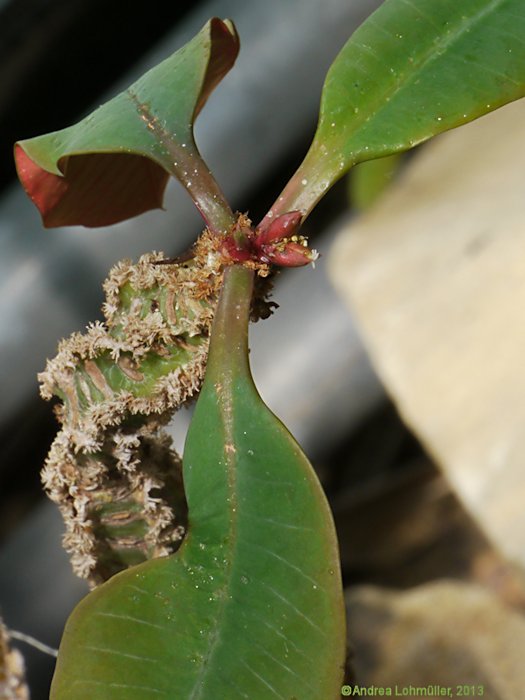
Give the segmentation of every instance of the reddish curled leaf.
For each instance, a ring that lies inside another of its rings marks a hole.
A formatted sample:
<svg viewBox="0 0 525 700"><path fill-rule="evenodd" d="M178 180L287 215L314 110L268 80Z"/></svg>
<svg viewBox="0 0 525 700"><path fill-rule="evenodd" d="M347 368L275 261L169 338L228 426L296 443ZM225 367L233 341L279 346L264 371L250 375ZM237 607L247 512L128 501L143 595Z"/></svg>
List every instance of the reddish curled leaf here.
<svg viewBox="0 0 525 700"><path fill-rule="evenodd" d="M75 125L53 133L19 142L15 145L15 158L19 176L24 188L39 210L46 227L81 224L92 227L111 224L162 206L163 193L170 173L176 176L189 192L210 227L216 230L224 230L233 222L233 214L198 151L193 138L193 122L213 89L233 65L240 47L233 23L215 18L209 21L194 39L139 79L134 84Z"/></svg>
<svg viewBox="0 0 525 700"><path fill-rule="evenodd" d="M15 157L19 177L27 193L39 210L45 226L50 227L79 223L91 227L113 224L162 205L164 191L169 177L168 173L152 161L134 154L89 154L72 156L62 159L58 166L63 168L63 176L48 172L31 159L18 143L15 147Z"/></svg>

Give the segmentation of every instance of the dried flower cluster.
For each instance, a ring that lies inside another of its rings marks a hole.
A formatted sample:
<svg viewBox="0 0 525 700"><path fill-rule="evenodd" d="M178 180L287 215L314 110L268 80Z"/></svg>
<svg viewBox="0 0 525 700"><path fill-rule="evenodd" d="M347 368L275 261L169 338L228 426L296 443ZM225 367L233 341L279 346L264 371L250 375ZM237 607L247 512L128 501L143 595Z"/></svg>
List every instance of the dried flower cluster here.
<svg viewBox="0 0 525 700"><path fill-rule="evenodd" d="M10 641L8 633L0 618L0 698L3 700L29 700L29 692L25 680L25 668L22 656L17 650L10 647Z"/></svg>
<svg viewBox="0 0 525 700"><path fill-rule="evenodd" d="M43 481L50 498L58 504L67 526L63 544L71 555L74 571L94 586L131 564L172 552L179 545L185 532L186 512L179 459L162 429L179 407L193 397L200 387L204 373L210 328L222 279L223 260L212 237L205 232L197 244L192 258L183 263L163 265L163 253L144 254L135 266L129 260L117 263L105 283L104 323L91 324L84 335L77 333L60 343L57 356L48 362L45 371L39 375L42 396L47 399L57 396L63 401L56 411L62 426L50 450L43 472Z"/></svg>

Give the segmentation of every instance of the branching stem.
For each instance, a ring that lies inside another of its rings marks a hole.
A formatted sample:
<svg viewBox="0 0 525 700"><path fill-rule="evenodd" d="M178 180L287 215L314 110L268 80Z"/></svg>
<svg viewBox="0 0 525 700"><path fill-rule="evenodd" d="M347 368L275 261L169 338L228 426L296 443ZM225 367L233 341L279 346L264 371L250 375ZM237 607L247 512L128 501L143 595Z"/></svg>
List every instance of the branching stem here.
<svg viewBox="0 0 525 700"><path fill-rule="evenodd" d="M190 195L210 230L217 234L224 233L229 230L235 221L235 217L223 193L211 172L202 158L196 146L191 133L187 134L182 142L173 137L151 111L149 106L140 100L132 90L128 89L127 94L134 104L140 117L162 147L162 166L181 183Z"/></svg>

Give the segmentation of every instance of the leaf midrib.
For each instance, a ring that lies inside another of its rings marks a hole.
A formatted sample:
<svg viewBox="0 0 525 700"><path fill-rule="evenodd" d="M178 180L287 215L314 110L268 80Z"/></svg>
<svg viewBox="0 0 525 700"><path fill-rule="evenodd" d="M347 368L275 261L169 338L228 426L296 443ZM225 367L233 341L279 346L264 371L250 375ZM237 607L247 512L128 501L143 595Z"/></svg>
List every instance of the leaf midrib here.
<svg viewBox="0 0 525 700"><path fill-rule="evenodd" d="M211 660L221 641L221 631L228 607L231 600L229 593L232 587L234 557L238 536L238 515L236 452L234 444L233 415L233 389L234 379L231 369L223 375L221 382L215 382L215 390L219 405L219 412L221 416L224 439L224 448L223 452L229 496L229 535L227 541L227 548L230 555L227 559L225 582L221 588L220 605L211 634L207 652L195 681L195 686L188 700L198 700L203 697L203 692L206 681L210 674Z"/></svg>

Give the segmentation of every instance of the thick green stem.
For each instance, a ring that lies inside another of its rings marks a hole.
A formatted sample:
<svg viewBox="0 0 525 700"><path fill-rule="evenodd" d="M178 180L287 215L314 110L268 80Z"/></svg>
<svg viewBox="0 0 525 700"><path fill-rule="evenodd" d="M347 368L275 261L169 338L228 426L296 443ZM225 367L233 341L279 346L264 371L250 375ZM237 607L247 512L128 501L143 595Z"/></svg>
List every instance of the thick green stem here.
<svg viewBox="0 0 525 700"><path fill-rule="evenodd" d="M162 126L147 104L141 102L137 95L129 88L126 93L136 106L139 114L162 147L163 151L161 162L163 167L183 185L190 195L211 231L215 233L225 233L234 223L235 217L225 197L211 172L202 158L194 141L192 133L187 135L184 141L180 141Z"/></svg>
<svg viewBox="0 0 525 700"><path fill-rule="evenodd" d="M240 265L234 265L227 268L224 274L224 281L212 329L206 379L212 381L220 381L223 376L225 368L228 373L239 373L240 369L246 370L248 361L248 324L254 280L254 272Z"/></svg>
<svg viewBox="0 0 525 700"><path fill-rule="evenodd" d="M279 216L292 211L300 211L304 220L326 193L328 189L332 186L339 175L328 170L323 155L319 153L319 149L312 145L304 160L268 212L259 226L263 229Z"/></svg>
<svg viewBox="0 0 525 700"><path fill-rule="evenodd" d="M227 232L235 222L235 217L225 197L211 172L196 150L188 153L179 152L180 163L173 173L189 193L210 230L218 234Z"/></svg>
<svg viewBox="0 0 525 700"><path fill-rule="evenodd" d="M170 139L166 139L167 157L163 159L163 165L183 186L187 190L210 230L218 234L227 232L235 222L235 217L223 193L213 175L200 155L195 145L191 144L179 144Z"/></svg>

